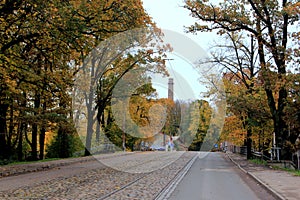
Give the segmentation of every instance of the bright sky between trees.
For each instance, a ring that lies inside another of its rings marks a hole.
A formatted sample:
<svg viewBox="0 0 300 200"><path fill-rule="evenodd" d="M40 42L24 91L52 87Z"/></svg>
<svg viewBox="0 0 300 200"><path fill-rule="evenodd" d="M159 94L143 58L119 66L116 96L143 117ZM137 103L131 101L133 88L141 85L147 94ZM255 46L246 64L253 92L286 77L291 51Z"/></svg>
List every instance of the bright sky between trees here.
<svg viewBox="0 0 300 200"><path fill-rule="evenodd" d="M197 35L185 32L185 26L188 26L194 23L196 21L189 15L189 11L183 8L184 2L181 0L142 0L146 11L152 18L159 28L163 30L170 30L178 33L183 35L186 39L190 39L196 44L200 47L206 52L211 44L213 44L214 37L212 37L212 33L201 33ZM190 60L182 55L180 55L176 52L171 53L167 56L172 60L167 60L167 68L169 69L170 77L174 79L174 86L175 94L173 98L183 100L196 99L200 98L200 93L205 91L205 87L198 81L199 77L198 73L195 69ZM168 78L163 78L163 80L160 76L158 81L155 77L153 80L153 86L157 89L160 98L166 98L167 94ZM189 86L190 88L185 87ZM192 91L188 89L192 89Z"/></svg>

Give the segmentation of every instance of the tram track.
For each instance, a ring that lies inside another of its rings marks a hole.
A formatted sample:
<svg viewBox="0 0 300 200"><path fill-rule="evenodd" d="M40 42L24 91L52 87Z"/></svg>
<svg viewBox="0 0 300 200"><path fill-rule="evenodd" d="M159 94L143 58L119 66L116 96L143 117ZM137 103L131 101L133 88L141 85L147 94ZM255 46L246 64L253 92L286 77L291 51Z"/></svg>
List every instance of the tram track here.
<svg viewBox="0 0 300 200"><path fill-rule="evenodd" d="M188 170L198 155L194 154L193 156L187 156L187 154L183 154L181 158L185 161L180 165L179 162L175 162L158 169L154 171L142 174L136 179L109 193L97 199L98 200L114 200L123 197L120 199L158 199L165 196L165 187L169 188L173 182L178 182L178 177L184 176L184 175ZM150 188L157 183L162 187L153 187L151 192ZM170 174L171 176L165 175ZM184 171L182 174L182 170Z"/></svg>
<svg viewBox="0 0 300 200"><path fill-rule="evenodd" d="M34 183L3 190L0 194L0 199L84 199L115 200L120 199L124 200L141 199L154 199L161 190L169 184L172 180L186 165L195 155L190 152L181 153L178 159L172 161L173 154L157 153L153 152L148 154L144 153L131 154L123 157L115 157L117 162L112 162L115 164L123 163L123 169L134 168L145 169L146 173L131 173L115 169L102 163L105 160L100 160L97 167L95 162L93 167L85 166L93 162L87 162L75 165L71 165L55 170L49 170L44 172L40 172L1 178L8 186L10 179L14 179L19 182L23 182L21 181L23 175L27 184L29 175L32 178ZM53 173L60 170L63 174L71 173L67 176L52 177ZM40 174L45 177L41 182L39 177L35 177L36 174ZM149 171L155 164L160 166L155 170ZM163 160L171 161L168 165L160 163ZM141 162L132 162L135 159ZM145 161L140 159L145 156ZM78 174L76 170L81 170Z"/></svg>
<svg viewBox="0 0 300 200"><path fill-rule="evenodd" d="M99 198L96 199L98 200L102 200L106 199L110 197L118 192L119 192L125 189L126 188L127 188L136 183L141 179L146 177L148 175L144 175L138 178L133 181L132 181L127 184L123 186L119 189L113 191Z"/></svg>

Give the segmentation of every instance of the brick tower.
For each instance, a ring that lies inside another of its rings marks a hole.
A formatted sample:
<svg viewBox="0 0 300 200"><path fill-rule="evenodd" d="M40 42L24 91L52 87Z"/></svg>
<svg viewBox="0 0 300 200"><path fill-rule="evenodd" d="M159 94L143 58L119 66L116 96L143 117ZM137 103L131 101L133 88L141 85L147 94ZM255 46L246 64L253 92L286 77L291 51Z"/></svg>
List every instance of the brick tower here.
<svg viewBox="0 0 300 200"><path fill-rule="evenodd" d="M174 92L173 88L174 90L174 85L173 78L169 78L168 85L168 99L169 99L173 101L174 99L174 95L173 90Z"/></svg>

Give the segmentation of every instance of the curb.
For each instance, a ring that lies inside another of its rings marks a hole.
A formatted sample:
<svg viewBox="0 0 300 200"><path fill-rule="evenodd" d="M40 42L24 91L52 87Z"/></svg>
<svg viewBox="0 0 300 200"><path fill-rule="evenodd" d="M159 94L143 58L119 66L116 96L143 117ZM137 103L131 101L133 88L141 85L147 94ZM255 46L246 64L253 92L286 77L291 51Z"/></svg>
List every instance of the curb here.
<svg viewBox="0 0 300 200"><path fill-rule="evenodd" d="M169 183L156 197L154 200L164 200L169 198L172 193L173 193L177 186L184 177L191 167L195 161L199 156L199 154L196 154L185 166Z"/></svg>
<svg viewBox="0 0 300 200"><path fill-rule="evenodd" d="M260 184L267 190L276 198L279 200L288 200L272 188L270 187L252 173L247 171L243 168L235 161L231 157L227 152L226 154L227 156L234 164L238 166L238 168L246 174L250 176L253 179Z"/></svg>
<svg viewBox="0 0 300 200"><path fill-rule="evenodd" d="M98 160L100 155L94 155L90 156L73 158L62 159L50 161L33 163L29 163L21 164L6 166L0 166L0 178L25 174L34 172L38 172L50 170L56 168L72 165L72 164L88 162L94 160ZM126 153L122 154L115 153L113 154L105 154L107 155L102 154L102 159L105 159L117 156L121 156L126 155L131 153L127 152Z"/></svg>

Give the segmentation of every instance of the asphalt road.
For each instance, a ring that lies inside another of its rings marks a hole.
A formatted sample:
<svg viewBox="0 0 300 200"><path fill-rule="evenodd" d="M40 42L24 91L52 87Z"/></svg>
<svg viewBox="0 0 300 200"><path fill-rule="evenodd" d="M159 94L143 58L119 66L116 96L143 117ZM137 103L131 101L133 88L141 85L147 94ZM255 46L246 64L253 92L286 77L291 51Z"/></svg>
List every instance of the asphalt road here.
<svg viewBox="0 0 300 200"><path fill-rule="evenodd" d="M270 200L274 198L258 184L241 171L220 153L210 153L200 152L199 156L181 181L177 185L173 192L170 195L169 200L216 200L220 199L225 200L245 200L266 199Z"/></svg>

